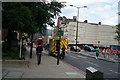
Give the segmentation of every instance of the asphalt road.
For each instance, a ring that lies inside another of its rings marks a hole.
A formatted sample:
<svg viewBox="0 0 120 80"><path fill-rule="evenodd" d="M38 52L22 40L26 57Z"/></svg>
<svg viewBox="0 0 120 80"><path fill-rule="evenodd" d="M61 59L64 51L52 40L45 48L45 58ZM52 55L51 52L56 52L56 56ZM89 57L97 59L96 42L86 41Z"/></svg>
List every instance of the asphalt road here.
<svg viewBox="0 0 120 80"><path fill-rule="evenodd" d="M83 56L79 54L77 54L73 52L72 52L67 55L66 56L63 61L81 70L85 72L86 72L86 68L88 67L92 67L104 73L104 78L118 78L120 76L120 72L119 67L120 69L120 64L116 63L109 62L97 59L85 56Z"/></svg>

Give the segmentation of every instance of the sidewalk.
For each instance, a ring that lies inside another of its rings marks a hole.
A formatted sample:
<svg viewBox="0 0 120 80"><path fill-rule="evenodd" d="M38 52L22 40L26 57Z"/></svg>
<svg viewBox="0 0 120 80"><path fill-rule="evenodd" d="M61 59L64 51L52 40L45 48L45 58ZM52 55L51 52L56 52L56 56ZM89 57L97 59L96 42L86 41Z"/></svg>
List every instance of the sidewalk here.
<svg viewBox="0 0 120 80"><path fill-rule="evenodd" d="M116 63L120 63L120 60L117 55L115 55L109 54L111 55L107 58L108 57L104 58L102 54L100 52L98 59L101 59L102 60L111 62ZM82 51L80 52L75 52L78 54L85 55L83 56L88 56L94 58L96 58L96 56L95 52Z"/></svg>
<svg viewBox="0 0 120 80"><path fill-rule="evenodd" d="M33 54L32 59L29 59L29 51L26 52L26 60L30 61L30 63L28 67L11 67L7 66L3 67L3 78L23 78L21 79L28 78L84 78L85 80L85 74L83 74L83 72L74 67L69 65L65 63L60 60L60 62L58 66L57 63L57 59L51 56L50 57L46 51L43 51L42 60L40 65L37 65L37 61L35 51L35 47L33 50ZM20 65L22 65L21 63Z"/></svg>

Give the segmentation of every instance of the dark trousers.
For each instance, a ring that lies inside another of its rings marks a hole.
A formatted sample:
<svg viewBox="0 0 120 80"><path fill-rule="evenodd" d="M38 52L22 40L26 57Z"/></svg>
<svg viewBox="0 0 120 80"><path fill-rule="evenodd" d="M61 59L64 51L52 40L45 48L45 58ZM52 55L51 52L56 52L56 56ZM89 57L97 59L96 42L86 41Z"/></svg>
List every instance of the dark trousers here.
<svg viewBox="0 0 120 80"><path fill-rule="evenodd" d="M96 53L96 57L100 56L99 55L99 53Z"/></svg>
<svg viewBox="0 0 120 80"><path fill-rule="evenodd" d="M40 53L36 55L38 56L37 57L38 65L41 64L41 53Z"/></svg>

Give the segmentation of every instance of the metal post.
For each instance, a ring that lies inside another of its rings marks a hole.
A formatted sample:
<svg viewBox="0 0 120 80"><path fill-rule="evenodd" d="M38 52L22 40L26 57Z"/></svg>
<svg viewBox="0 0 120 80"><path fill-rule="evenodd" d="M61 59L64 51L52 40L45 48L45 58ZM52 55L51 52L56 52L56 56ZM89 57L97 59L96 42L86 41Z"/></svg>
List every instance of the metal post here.
<svg viewBox="0 0 120 80"><path fill-rule="evenodd" d="M76 53L77 51L77 44L78 32L78 20L77 22L76 33Z"/></svg>
<svg viewBox="0 0 120 80"><path fill-rule="evenodd" d="M79 14L79 8L81 7L77 7L78 11L77 18L77 22L76 33L76 53L77 51L77 44L78 40L77 42L78 38L78 26Z"/></svg>
<svg viewBox="0 0 120 80"><path fill-rule="evenodd" d="M58 48L59 48L58 52L57 61L57 65L59 65L59 61L60 55L60 39L59 41L58 45L59 43Z"/></svg>
<svg viewBox="0 0 120 80"><path fill-rule="evenodd" d="M32 53L33 41L32 42L33 38L33 33L31 36L31 40L30 51L30 60L32 57Z"/></svg>
<svg viewBox="0 0 120 80"><path fill-rule="evenodd" d="M60 44L61 38L61 34L60 34L59 38L59 42L58 45L59 43L58 48L59 48L58 52L57 61L57 65L59 65L60 53ZM61 32L61 28L59 28L60 30Z"/></svg>
<svg viewBox="0 0 120 80"><path fill-rule="evenodd" d="M22 53L22 39L20 39L20 50L19 59L23 58L21 57Z"/></svg>
<svg viewBox="0 0 120 80"><path fill-rule="evenodd" d="M83 6L79 7L73 5L69 5L78 9L77 17L77 21L76 34L76 53L77 51L77 45L78 33L78 26L79 14L79 9L82 8L87 8L87 6Z"/></svg>

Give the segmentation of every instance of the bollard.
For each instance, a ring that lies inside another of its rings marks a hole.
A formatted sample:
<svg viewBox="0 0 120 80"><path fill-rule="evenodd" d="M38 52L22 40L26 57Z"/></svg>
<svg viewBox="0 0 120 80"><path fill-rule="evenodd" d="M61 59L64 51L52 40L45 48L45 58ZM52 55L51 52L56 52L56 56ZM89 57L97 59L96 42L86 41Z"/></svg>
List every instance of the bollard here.
<svg viewBox="0 0 120 80"><path fill-rule="evenodd" d="M92 67L88 67L87 69L86 67L86 80L103 80L103 73L99 71Z"/></svg>

